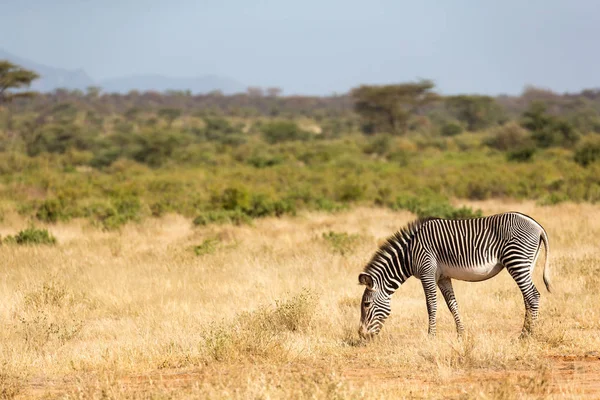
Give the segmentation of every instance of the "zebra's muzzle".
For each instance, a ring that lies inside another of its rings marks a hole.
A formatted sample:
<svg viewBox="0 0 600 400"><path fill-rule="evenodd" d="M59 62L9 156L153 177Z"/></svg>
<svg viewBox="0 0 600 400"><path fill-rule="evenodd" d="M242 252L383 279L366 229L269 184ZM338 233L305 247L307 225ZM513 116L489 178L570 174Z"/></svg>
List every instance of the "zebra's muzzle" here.
<svg viewBox="0 0 600 400"><path fill-rule="evenodd" d="M361 325L359 328L358 332L360 337L363 339L371 339L377 334L374 332L370 332L368 329Z"/></svg>

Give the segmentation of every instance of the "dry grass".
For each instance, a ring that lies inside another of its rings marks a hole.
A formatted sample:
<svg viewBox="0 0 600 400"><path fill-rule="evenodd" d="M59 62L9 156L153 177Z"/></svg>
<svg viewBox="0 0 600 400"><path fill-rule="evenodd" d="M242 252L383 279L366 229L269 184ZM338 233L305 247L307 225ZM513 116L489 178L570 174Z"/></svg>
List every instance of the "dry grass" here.
<svg viewBox="0 0 600 400"><path fill-rule="evenodd" d="M600 396L600 354L600 265L600 209L590 205L536 206L532 203L474 203L488 214L511 209L527 213L543 224L549 233L555 293L547 294L541 280L541 258L534 279L542 295L539 331L532 339L517 341L524 315L521 293L505 271L490 281L478 283L455 282L455 289L468 334L459 342L449 310L440 307L437 339L426 338L427 316L421 284L413 277L392 297L393 312L379 339L366 345L357 339L361 288L357 283L357 274L383 239L413 218L412 214L378 209L359 209L335 215L305 214L295 218L261 220L253 226L193 228L190 221L174 216L128 226L120 233L104 233L77 222L49 227L58 240L57 247L0 246L1 277L0 284L0 398L58 397L65 398L407 398L513 399L522 398L587 398ZM26 222L9 216L0 232L4 236L26 226Z"/></svg>

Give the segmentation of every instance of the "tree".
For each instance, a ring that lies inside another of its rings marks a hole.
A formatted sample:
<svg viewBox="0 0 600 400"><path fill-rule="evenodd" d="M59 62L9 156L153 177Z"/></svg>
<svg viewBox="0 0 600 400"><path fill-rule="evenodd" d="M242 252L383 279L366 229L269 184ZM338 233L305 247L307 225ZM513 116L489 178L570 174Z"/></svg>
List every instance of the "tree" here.
<svg viewBox="0 0 600 400"><path fill-rule="evenodd" d="M0 104L11 100L18 97L29 97L35 94L34 92L21 90L24 88L28 88L33 81L40 77L37 73L25 69L6 60L0 60ZM17 92L12 92L12 90L17 90Z"/></svg>
<svg viewBox="0 0 600 400"><path fill-rule="evenodd" d="M263 136L268 143L273 144L288 141L304 141L310 139L310 133L301 129L294 121L273 121L262 126L261 129Z"/></svg>
<svg viewBox="0 0 600 400"><path fill-rule="evenodd" d="M377 86L363 85L350 91L354 102L354 109L363 120L363 132L368 133L384 132L396 134L403 134L407 131L409 118L425 106L437 100L439 96L431 91L435 85L430 81L424 80L414 83L409 83Z"/></svg>
<svg viewBox="0 0 600 400"><path fill-rule="evenodd" d="M454 116L458 120L465 123L468 131L475 131L487 128L501 122L504 118L504 113L500 105L490 96L476 95L458 95L456 96L450 96L445 98L445 104L447 108Z"/></svg>
<svg viewBox="0 0 600 400"><path fill-rule="evenodd" d="M97 99L99 96L102 90L102 88L98 86L90 86L86 88L86 96L89 98L93 99Z"/></svg>
<svg viewBox="0 0 600 400"><path fill-rule="evenodd" d="M249 97L258 98L259 98L263 97L264 93L263 89L260 87L253 87L253 86L247 88L247 93Z"/></svg>
<svg viewBox="0 0 600 400"><path fill-rule="evenodd" d="M168 127L171 127L172 123L178 118L181 116L182 112L180 109L174 108L163 108L159 110L158 111L158 116L165 119L167 121Z"/></svg>
<svg viewBox="0 0 600 400"><path fill-rule="evenodd" d="M283 90L281 88L275 87L270 87L266 89L267 96L273 98L278 97L282 94Z"/></svg>
<svg viewBox="0 0 600 400"><path fill-rule="evenodd" d="M536 101L531 103L529 108L523 114L521 126L532 132L532 137L536 142L538 146L546 148L555 146L572 147L579 139L579 134L568 121L547 113L547 107L544 102Z"/></svg>

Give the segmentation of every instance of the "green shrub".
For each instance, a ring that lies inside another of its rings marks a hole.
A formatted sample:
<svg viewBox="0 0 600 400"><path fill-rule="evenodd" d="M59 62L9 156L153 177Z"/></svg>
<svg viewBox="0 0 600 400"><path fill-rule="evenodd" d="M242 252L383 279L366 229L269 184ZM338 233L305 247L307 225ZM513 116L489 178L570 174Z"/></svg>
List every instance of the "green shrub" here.
<svg viewBox="0 0 600 400"><path fill-rule="evenodd" d="M46 199L41 203L36 212L36 218L41 221L49 223L54 223L60 220L66 219L66 216L64 212L64 204L58 199Z"/></svg>
<svg viewBox="0 0 600 400"><path fill-rule="evenodd" d="M484 200L490 198L491 192L489 183L479 180L481 181L472 181L468 182L466 190L467 198L471 200Z"/></svg>
<svg viewBox="0 0 600 400"><path fill-rule="evenodd" d="M507 161L522 162L531 162L535 153L536 153L536 148L532 147L525 147L510 151L506 155Z"/></svg>
<svg viewBox="0 0 600 400"><path fill-rule="evenodd" d="M314 206L316 210L330 212L337 212L342 211L348 209L347 205L343 203L336 202L327 198L323 197L318 197L314 202Z"/></svg>
<svg viewBox="0 0 600 400"><path fill-rule="evenodd" d="M538 204L544 206L554 205L562 203L568 200L568 197L564 194L552 193L538 201Z"/></svg>
<svg viewBox="0 0 600 400"><path fill-rule="evenodd" d="M141 217L141 210L142 208L140 199L138 197L130 196L126 196L124 197L120 197L113 200L113 204L119 216L126 221L139 221Z"/></svg>
<svg viewBox="0 0 600 400"><path fill-rule="evenodd" d="M578 142L580 136L571 123L563 119L547 113L547 107L545 103L537 101L532 103L528 109L523 113L522 126L532 132L532 137L539 147L546 148L556 146L571 147Z"/></svg>
<svg viewBox="0 0 600 400"><path fill-rule="evenodd" d="M275 216L279 217L285 214L295 215L296 211L295 203L293 201L284 199L282 200L274 200L270 197L264 194L256 194L252 196L249 208L243 210L249 217L257 218L271 216Z"/></svg>
<svg viewBox="0 0 600 400"><path fill-rule="evenodd" d="M19 245L55 245L57 242L56 238L46 229L40 229L33 227L31 227L21 231L15 236L7 236L4 240L5 243L15 243Z"/></svg>
<svg viewBox="0 0 600 400"><path fill-rule="evenodd" d="M289 141L296 141L300 140L304 141L309 139L311 135L310 133L303 130L294 122L290 121L276 121L264 124L261 128L262 134L265 140L271 144Z"/></svg>
<svg viewBox="0 0 600 400"><path fill-rule="evenodd" d="M206 255L207 254L211 254L215 252L220 241L218 238L208 238L203 241L200 245L197 245L193 247L194 253L198 256Z"/></svg>
<svg viewBox="0 0 600 400"><path fill-rule="evenodd" d="M344 255L353 250L360 238L356 233L351 235L345 232L336 232L330 231L321 235L325 241L328 242L334 252Z"/></svg>
<svg viewBox="0 0 600 400"><path fill-rule="evenodd" d="M116 147L110 147L112 148L101 149L96 152L90 162L89 165L95 168L102 168L110 166L114 162L123 154L123 149Z"/></svg>
<svg viewBox="0 0 600 400"><path fill-rule="evenodd" d="M391 150L392 146L392 139L390 135L384 134L376 134L369 138L367 142L363 147L363 153L368 154L385 155Z"/></svg>
<svg viewBox="0 0 600 400"><path fill-rule="evenodd" d="M111 203L94 203L84 209L84 214L100 224L103 229L108 230L114 230L118 229L125 224L129 222L140 222L142 215L141 211L142 209L139 198L131 196L126 196L113 199Z"/></svg>
<svg viewBox="0 0 600 400"><path fill-rule="evenodd" d="M512 151L521 149L532 145L532 141L530 133L514 122L510 122L494 129L490 138L486 141L486 145L502 151Z"/></svg>
<svg viewBox="0 0 600 400"><path fill-rule="evenodd" d="M550 147L559 146L569 148L575 145L578 141L580 137L579 133L577 133L571 124L566 121L559 120L542 130L536 131L532 134L532 138L535 140L539 147L547 148Z"/></svg>
<svg viewBox="0 0 600 400"><path fill-rule="evenodd" d="M131 147L131 158L136 161L147 165L151 167L158 167L168 162L173 156L176 150L186 145L189 141L185 136L178 133L170 132L164 132L156 130L148 130L134 136L135 142Z"/></svg>
<svg viewBox="0 0 600 400"><path fill-rule="evenodd" d="M238 127L234 127L227 119L218 117L212 118L209 117L204 119L205 126L203 130L197 132L202 135L208 140L212 141L221 142L229 136L236 136L241 133L241 129Z"/></svg>
<svg viewBox="0 0 600 400"><path fill-rule="evenodd" d="M70 193L68 188L66 193L62 193L56 198L48 198L39 203L35 215L36 219L48 223L54 223L58 221L66 221L81 216L81 211L76 205L77 191L71 192Z"/></svg>
<svg viewBox="0 0 600 400"><path fill-rule="evenodd" d="M251 195L247 189L243 187L230 187L223 190L221 194L212 196L211 203L216 210L234 211L245 215L252 218L257 218L271 216L281 216L285 214L290 214L294 215L296 211L295 203L291 200L285 199L276 199L272 196L262 193L256 193Z"/></svg>
<svg viewBox="0 0 600 400"><path fill-rule="evenodd" d="M419 197L411 196L406 196L402 197L398 197L392 208L397 209L404 209L416 214L418 218L432 217L454 219L463 219L481 217L482 213L481 210L473 210L472 208L464 206L459 208L453 207L446 199L434 196Z"/></svg>
<svg viewBox="0 0 600 400"><path fill-rule="evenodd" d="M253 153L247 160L247 163L257 168L266 168L275 166L281 164L286 160L280 155L273 155L266 152Z"/></svg>
<svg viewBox="0 0 600 400"><path fill-rule="evenodd" d="M339 184L336 189L336 200L343 202L351 202L360 200L364 198L366 194L366 185L361 183L359 179L347 179Z"/></svg>
<svg viewBox="0 0 600 400"><path fill-rule="evenodd" d="M228 187L219 195L212 195L211 201L216 208L230 211L239 210L241 211L249 209L251 204L251 197L249 191L243 187Z"/></svg>
<svg viewBox="0 0 600 400"><path fill-rule="evenodd" d="M463 132L463 128L459 123L455 122L450 122L443 125L440 132L442 136L448 136L446 137L454 136L458 135Z"/></svg>
<svg viewBox="0 0 600 400"><path fill-rule="evenodd" d="M600 161L600 136L595 135L592 137L586 138L583 142L579 144L575 151L574 157L574 161L581 165L585 167L595 162Z"/></svg>
<svg viewBox="0 0 600 400"><path fill-rule="evenodd" d="M221 224L230 223L235 225L250 224L251 222L251 218L240 210L220 210L218 211L208 211L204 212L199 215L193 220L193 224L199 226L203 226L215 223L216 224Z"/></svg>

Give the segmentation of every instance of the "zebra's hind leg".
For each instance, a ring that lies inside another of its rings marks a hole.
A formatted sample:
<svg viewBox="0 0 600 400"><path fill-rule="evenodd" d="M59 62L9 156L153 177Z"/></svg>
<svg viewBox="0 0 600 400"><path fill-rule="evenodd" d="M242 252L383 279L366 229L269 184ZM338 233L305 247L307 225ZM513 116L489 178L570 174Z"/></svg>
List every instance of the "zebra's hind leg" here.
<svg viewBox="0 0 600 400"><path fill-rule="evenodd" d="M438 286L443 295L447 305L454 318L456 325L457 332L459 337L461 337L464 331L464 326L458 311L458 307L456 299L454 293L452 285L451 279L446 277L441 277L438 281Z"/></svg>
<svg viewBox="0 0 600 400"><path fill-rule="evenodd" d="M507 269L517 284L523 295L525 308L525 317L522 332L520 337L523 338L531 335L534 331L535 325L538 317L540 294L539 292L533 283L531 273L531 268L530 264L525 266L513 267L507 267Z"/></svg>

